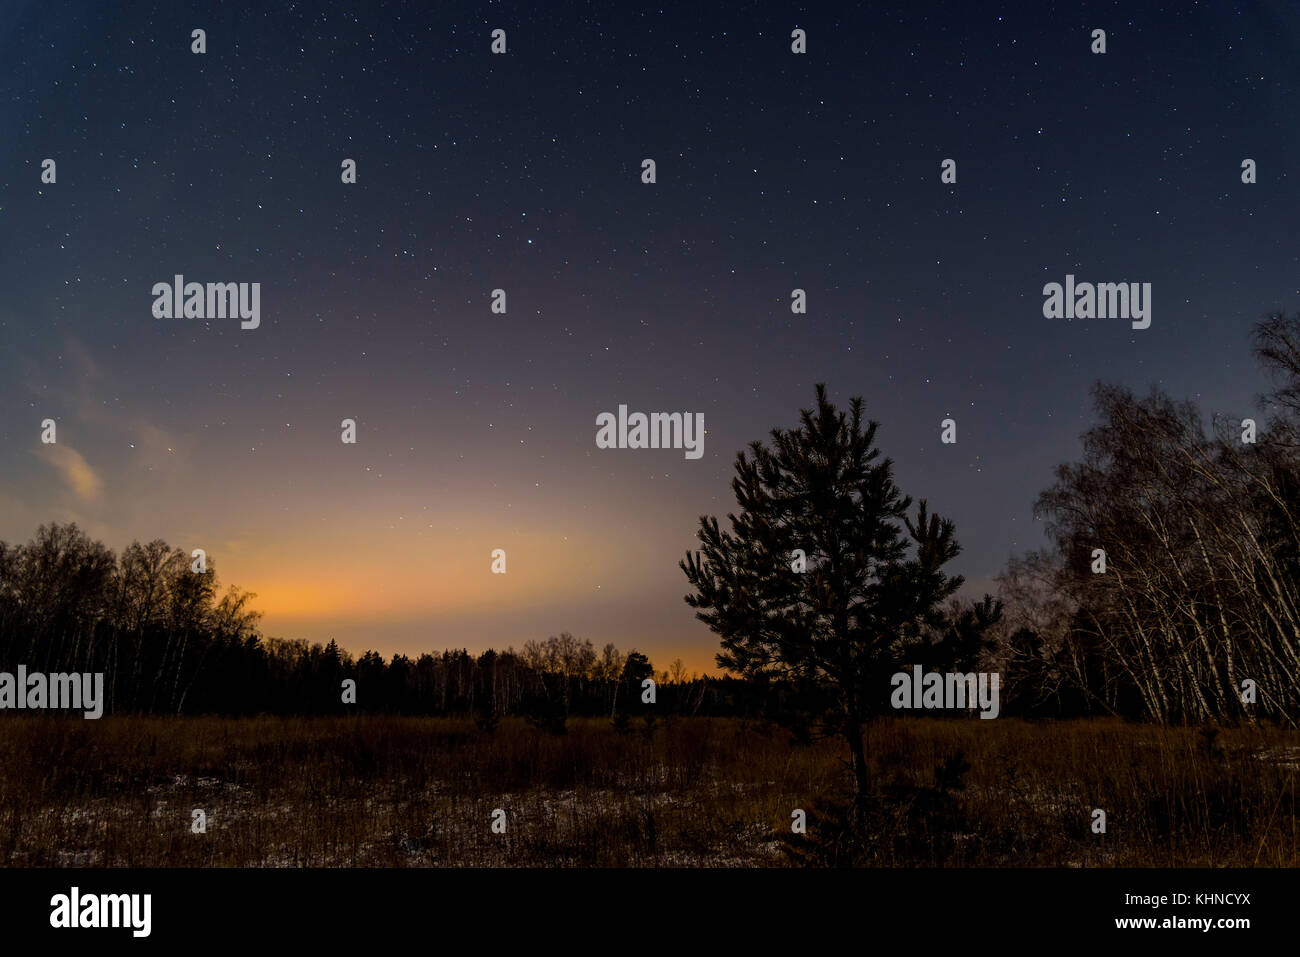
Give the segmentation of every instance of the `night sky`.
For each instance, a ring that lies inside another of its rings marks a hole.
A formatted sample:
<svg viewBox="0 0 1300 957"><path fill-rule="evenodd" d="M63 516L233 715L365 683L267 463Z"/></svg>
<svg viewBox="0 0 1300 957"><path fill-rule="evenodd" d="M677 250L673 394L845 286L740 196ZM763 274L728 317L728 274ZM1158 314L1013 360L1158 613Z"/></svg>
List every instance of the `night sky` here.
<svg viewBox="0 0 1300 957"><path fill-rule="evenodd" d="M208 550L221 580L257 592L265 634L395 652L509 646L563 631L708 669L718 643L681 599L689 588L676 562L694 545L698 516L735 510L729 483L737 450L796 419L822 381L838 404L860 393L903 490L956 521L968 594L984 591L1011 556L1044 543L1031 506L1059 462L1077 458L1097 378L1196 399L1207 413L1248 414L1265 384L1250 354L1248 329L1267 310L1300 305L1296 95L1300 25L1295 4L911 4L682 3L302 4L72 4L7 0L0 42L0 540L26 542L42 521L73 521L118 551L134 539ZM241 331L238 319L154 318L152 287L180 273L189 281L261 283L261 328ZM1152 327L1138 332L1125 319L1044 319L1043 284L1076 281L1152 283ZM628 410L704 413L705 451L597 449L596 415ZM492 548L507 550L508 574L490 574ZM40 443L42 419L58 422L57 446ZM791 314L792 289L807 290L808 315ZM340 442L342 418L357 420L357 444ZM957 420L957 444L939 443L945 417ZM792 29L807 30L807 55L791 53ZM357 160L357 184L340 183L343 159ZM943 159L957 160L957 184L939 181ZM492 289L507 291L506 315L490 312ZM1242 159L1256 160L1258 183L1241 183ZM191 53L192 29L206 29L207 53ZM506 30L507 54L489 52L495 28ZM657 183L641 183L642 159L656 160ZM57 183L40 182L44 158L57 161ZM1106 30L1107 53L1091 53L1093 29Z"/></svg>

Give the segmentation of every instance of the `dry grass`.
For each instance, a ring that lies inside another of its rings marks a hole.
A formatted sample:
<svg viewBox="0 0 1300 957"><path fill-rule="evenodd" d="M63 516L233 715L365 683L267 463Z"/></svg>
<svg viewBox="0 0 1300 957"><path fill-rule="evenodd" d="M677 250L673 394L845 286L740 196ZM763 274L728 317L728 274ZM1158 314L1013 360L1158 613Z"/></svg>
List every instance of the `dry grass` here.
<svg viewBox="0 0 1300 957"><path fill-rule="evenodd" d="M778 729L733 719L678 718L662 721L653 733L617 734L605 720L575 720L561 737L506 719L492 736L461 720L406 718L107 718L97 721L7 714L0 724L0 866L781 866L791 862L784 850L793 808L809 809L815 838L823 812L846 784L842 748L832 741L798 748ZM1228 729L1216 734L1107 721L1056 722L884 719L871 728L869 746L879 787L865 862L884 865L1295 866L1300 863L1296 781L1300 768L1300 737L1291 731ZM935 773L958 752L971 767L959 782ZM1109 815L1106 835L1092 834L1090 811L1100 806ZM190 833L193 808L207 811L207 834ZM491 832L492 811L507 811L507 834Z"/></svg>

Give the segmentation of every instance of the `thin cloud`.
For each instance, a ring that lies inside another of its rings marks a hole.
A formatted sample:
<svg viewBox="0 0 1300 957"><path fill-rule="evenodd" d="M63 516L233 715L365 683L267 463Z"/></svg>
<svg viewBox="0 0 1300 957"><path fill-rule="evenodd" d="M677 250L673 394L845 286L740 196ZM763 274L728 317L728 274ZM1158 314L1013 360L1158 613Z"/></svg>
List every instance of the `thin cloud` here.
<svg viewBox="0 0 1300 957"><path fill-rule="evenodd" d="M42 445L40 455L55 469L68 487L84 502L94 502L98 500L103 484L101 478L80 453L65 444Z"/></svg>

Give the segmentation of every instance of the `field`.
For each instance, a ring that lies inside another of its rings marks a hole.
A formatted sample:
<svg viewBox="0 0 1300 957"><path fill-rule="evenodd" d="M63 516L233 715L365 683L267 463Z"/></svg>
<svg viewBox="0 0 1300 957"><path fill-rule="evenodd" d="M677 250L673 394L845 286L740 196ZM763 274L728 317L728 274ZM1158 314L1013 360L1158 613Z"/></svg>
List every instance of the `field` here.
<svg viewBox="0 0 1300 957"><path fill-rule="evenodd" d="M847 786L844 747L831 740L796 746L780 728L741 720L673 717L619 734L606 719L573 719L559 736L510 718L489 734L467 720L383 717L251 719L108 717L98 721L7 714L0 724L0 866L635 866L781 866L825 860L839 799ZM1300 763L1300 734L1278 730L1165 728L1104 720L1052 723L907 718L877 721L867 739L876 784L869 835L854 862L882 866L1300 866L1296 786ZM790 836L794 809L808 812L808 837ZM191 833L193 809L206 813L206 834ZM1093 833L1093 809L1106 811L1106 833ZM505 810L505 834L492 831L494 810Z"/></svg>

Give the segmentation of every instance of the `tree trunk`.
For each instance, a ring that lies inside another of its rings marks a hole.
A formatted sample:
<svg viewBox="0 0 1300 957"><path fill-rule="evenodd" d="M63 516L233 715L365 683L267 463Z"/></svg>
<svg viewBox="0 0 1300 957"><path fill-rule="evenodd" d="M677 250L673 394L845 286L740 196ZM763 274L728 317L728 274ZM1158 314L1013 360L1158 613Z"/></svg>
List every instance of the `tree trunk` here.
<svg viewBox="0 0 1300 957"><path fill-rule="evenodd" d="M856 786L855 807L860 810L865 804L870 784L868 767L865 752L861 719L856 716L850 716L846 722L844 733L847 739L851 755L851 762Z"/></svg>

